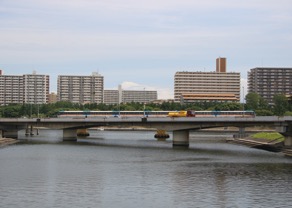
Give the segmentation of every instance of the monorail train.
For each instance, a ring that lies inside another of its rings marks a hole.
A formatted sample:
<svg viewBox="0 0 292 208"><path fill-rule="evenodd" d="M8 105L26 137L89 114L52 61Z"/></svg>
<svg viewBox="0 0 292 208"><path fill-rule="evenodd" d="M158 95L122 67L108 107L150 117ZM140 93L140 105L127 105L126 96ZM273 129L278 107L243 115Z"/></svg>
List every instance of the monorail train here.
<svg viewBox="0 0 292 208"><path fill-rule="evenodd" d="M253 111L198 111L189 110L185 111L61 111L58 113L58 117L84 118L91 117L255 117L255 112Z"/></svg>
<svg viewBox="0 0 292 208"><path fill-rule="evenodd" d="M181 111L169 112L168 115L170 117L255 117L255 112L253 111L214 111L197 111L190 110L186 111Z"/></svg>
<svg viewBox="0 0 292 208"><path fill-rule="evenodd" d="M82 118L93 117L162 117L160 116L165 117L168 115L169 111L61 111L58 113L58 117L68 117L79 118L84 117Z"/></svg>

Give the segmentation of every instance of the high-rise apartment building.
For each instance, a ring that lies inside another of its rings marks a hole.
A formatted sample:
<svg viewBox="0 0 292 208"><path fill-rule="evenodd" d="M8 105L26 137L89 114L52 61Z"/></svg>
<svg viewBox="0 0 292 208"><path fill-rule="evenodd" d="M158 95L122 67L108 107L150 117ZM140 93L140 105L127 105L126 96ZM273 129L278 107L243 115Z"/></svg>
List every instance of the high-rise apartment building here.
<svg viewBox="0 0 292 208"><path fill-rule="evenodd" d="M292 95L292 68L270 68L259 67L251 69L248 73L248 92L254 92L258 94L263 98L270 104L273 104L273 97L277 94Z"/></svg>
<svg viewBox="0 0 292 208"><path fill-rule="evenodd" d="M102 103L103 101L104 77L97 73L92 73L92 75L90 76L81 76L63 75L59 75L58 77L57 94L58 101L69 101L75 103L79 103L83 104L88 103Z"/></svg>
<svg viewBox="0 0 292 208"><path fill-rule="evenodd" d="M11 75L2 75L2 71L0 77L0 105L15 104L23 103L23 76Z"/></svg>
<svg viewBox="0 0 292 208"><path fill-rule="evenodd" d="M186 72L176 72L174 79L174 96L175 102L180 102L181 98L184 94L204 94L207 98L209 94L232 94L236 97L236 101L240 101L240 73L228 73L206 72Z"/></svg>
<svg viewBox="0 0 292 208"><path fill-rule="evenodd" d="M35 73L31 74L21 75L3 75L1 70L0 77L0 105L15 104L25 103L38 104L48 103L49 85L49 75L40 75Z"/></svg>
<svg viewBox="0 0 292 208"><path fill-rule="evenodd" d="M49 97L49 75L44 75L36 74L36 72L32 73L34 74L27 74L23 75L24 89L24 96L23 94L24 103L39 104L48 103Z"/></svg>
<svg viewBox="0 0 292 208"><path fill-rule="evenodd" d="M218 62L217 66L218 71L214 72L194 72L184 71L176 72L174 78L174 96L175 102L180 102L183 98L184 95L187 95L190 99L190 95L197 95L191 97L198 97L198 95L202 95L199 101L213 101L214 97L214 94L218 95L216 99L218 100L225 101L239 102L240 98L240 73L234 72L226 72L226 68L222 68L218 66L218 63L220 66L220 61L216 61ZM221 65L226 66L226 62ZM188 103L192 100L188 99ZM212 96L212 99L208 99ZM227 94L229 98L227 100ZM206 99L202 99L203 96ZM218 59L223 59L222 57ZM227 60L224 58L225 62Z"/></svg>

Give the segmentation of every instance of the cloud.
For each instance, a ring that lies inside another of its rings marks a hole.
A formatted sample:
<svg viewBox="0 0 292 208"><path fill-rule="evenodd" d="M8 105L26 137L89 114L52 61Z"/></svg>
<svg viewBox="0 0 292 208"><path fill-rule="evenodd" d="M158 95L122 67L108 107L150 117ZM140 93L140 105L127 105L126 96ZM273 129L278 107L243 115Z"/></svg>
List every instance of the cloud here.
<svg viewBox="0 0 292 208"><path fill-rule="evenodd" d="M140 90L157 91L158 95L158 99L172 99L174 98L172 90L168 89L170 88L165 88L154 86L146 86L138 83L126 81L121 84L122 85L122 89L127 90Z"/></svg>
<svg viewBox="0 0 292 208"><path fill-rule="evenodd" d="M2 0L0 4L0 68L19 74L28 69L30 73L34 68L41 73L46 72L55 75L67 73L87 75L97 68L104 77L106 85L111 87L126 81L133 81L141 85L154 86L163 97L173 96L173 78L174 72L183 69L195 71L205 70L214 72L216 56L225 56L228 60L228 71L243 72L241 76L246 77L246 71L256 64L263 63L268 66L291 66L290 50L292 50L291 37L292 5L290 0L248 0L244 1L224 0L220 1L216 0L195 1L191 0L126 0L122 1L114 0L105 1L101 0L24 0L20 1Z"/></svg>

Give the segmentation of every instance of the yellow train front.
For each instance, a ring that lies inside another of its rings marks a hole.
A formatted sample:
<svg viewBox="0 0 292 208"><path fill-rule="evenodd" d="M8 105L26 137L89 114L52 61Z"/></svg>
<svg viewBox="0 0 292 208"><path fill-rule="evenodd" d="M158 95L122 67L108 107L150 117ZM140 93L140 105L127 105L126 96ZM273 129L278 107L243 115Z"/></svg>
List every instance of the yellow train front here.
<svg viewBox="0 0 292 208"><path fill-rule="evenodd" d="M190 110L186 111L176 111L170 112L168 113L168 117L195 117L195 112L193 111Z"/></svg>

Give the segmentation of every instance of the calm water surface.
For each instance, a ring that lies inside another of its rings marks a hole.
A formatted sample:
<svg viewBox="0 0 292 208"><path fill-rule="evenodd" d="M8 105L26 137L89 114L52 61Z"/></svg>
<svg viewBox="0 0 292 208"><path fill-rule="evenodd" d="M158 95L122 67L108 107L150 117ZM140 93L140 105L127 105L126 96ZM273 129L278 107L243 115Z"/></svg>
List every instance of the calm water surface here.
<svg viewBox="0 0 292 208"><path fill-rule="evenodd" d="M121 208L142 207L165 207L169 208L188 207L291 207L292 203L291 191L292 167L292 159L284 157L283 155L226 143L222 139L225 135L200 135L192 134L190 149L173 149L171 138L165 142L159 142L154 139L154 132L136 132L126 131L113 132L92 130L90 138L80 139L76 142L62 142L61 131L41 130L39 136L25 137L23 131L19 134L21 142L17 144L0 149L0 208L23 207L36 208L45 207L60 207L64 208L81 207L117 207Z"/></svg>

